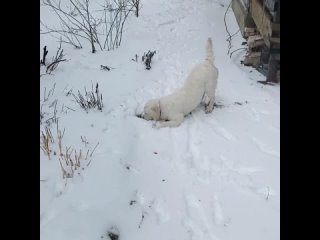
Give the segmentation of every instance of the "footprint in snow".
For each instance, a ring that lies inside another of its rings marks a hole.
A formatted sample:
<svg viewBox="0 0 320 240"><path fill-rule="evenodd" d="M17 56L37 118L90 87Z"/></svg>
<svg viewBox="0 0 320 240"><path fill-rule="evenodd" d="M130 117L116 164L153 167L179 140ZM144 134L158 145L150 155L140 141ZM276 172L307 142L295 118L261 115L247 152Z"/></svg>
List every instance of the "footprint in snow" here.
<svg viewBox="0 0 320 240"><path fill-rule="evenodd" d="M215 133L229 141L237 139L230 133L230 132L223 127L217 122L214 120L210 120L212 121L208 122L204 120L203 122L210 126L210 128L212 128Z"/></svg>
<svg viewBox="0 0 320 240"><path fill-rule="evenodd" d="M204 210L204 209L202 205L197 198L193 195L187 194L189 195L185 195L186 209L187 216L184 220L184 224L190 236L190 239L195 240L218 240L218 239L214 234L212 228L212 223L211 219L207 217L206 213L208 212ZM220 217L219 212L216 217L218 221L220 221Z"/></svg>
<svg viewBox="0 0 320 240"><path fill-rule="evenodd" d="M280 156L279 152L276 151L271 149L264 143L260 140L254 137L251 137L251 139L256 146L263 152L270 155L275 157L280 158Z"/></svg>
<svg viewBox="0 0 320 240"><path fill-rule="evenodd" d="M142 212L150 215L150 213L154 215L158 224L161 224L168 221L170 217L169 213L165 210L164 202L160 199L147 200L145 196L142 192L138 191L136 191L133 198L130 202L130 205L133 205L138 204L141 208Z"/></svg>

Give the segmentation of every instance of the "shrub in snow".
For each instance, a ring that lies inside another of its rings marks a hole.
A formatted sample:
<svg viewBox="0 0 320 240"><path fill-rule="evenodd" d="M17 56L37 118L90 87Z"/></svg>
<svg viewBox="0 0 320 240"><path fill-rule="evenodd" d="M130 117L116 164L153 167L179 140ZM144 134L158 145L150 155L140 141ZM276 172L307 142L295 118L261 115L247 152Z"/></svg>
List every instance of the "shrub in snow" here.
<svg viewBox="0 0 320 240"><path fill-rule="evenodd" d="M153 56L155 55L156 51L151 52L150 50L146 53L148 54L144 53L143 57L142 55L142 60L146 66L146 69L149 70L151 69L151 61Z"/></svg>
<svg viewBox="0 0 320 240"><path fill-rule="evenodd" d="M45 74L51 74L58 66L60 62L68 61L64 58L65 56L63 53L63 49L61 49L61 42L60 40L60 45L55 55L56 56L53 56L51 61L50 62L46 62L46 57L48 53L46 46L42 49L44 50L42 59L40 61L40 66L45 66L46 68ZM41 78L41 75L40 76Z"/></svg>
<svg viewBox="0 0 320 240"><path fill-rule="evenodd" d="M139 1L135 0L115 0L111 2L107 0L100 10L91 11L90 0L70 0L62 5L60 1L48 0L43 0L43 5L50 8L56 15L60 22L60 29L56 29L48 26L42 21L40 21L42 27L44 27L46 31L40 33L43 34L53 34L54 37L60 36L63 42L70 44L78 49L82 47L82 41L88 42L90 44L92 53L96 53L96 44L102 51L103 49L112 50L120 46L122 38L124 24L130 12L134 11L138 16L139 5Z"/></svg>
<svg viewBox="0 0 320 240"><path fill-rule="evenodd" d="M78 96L72 93L72 94L76 101L82 109L83 108L87 113L89 108L90 109L96 108L102 112L103 105L102 98L102 94L100 94L99 90L99 86L97 82L95 92L93 89L93 84L92 86L92 90L88 92L87 92L85 88L85 94L81 94L79 90L78 91Z"/></svg>
<svg viewBox="0 0 320 240"><path fill-rule="evenodd" d="M45 127L44 131L41 131L40 140L40 147L49 160L54 160L59 162L61 169L63 178L72 178L75 172L81 169L85 169L81 163L86 162L86 166L89 166L92 160L92 156L99 143L96 144L92 151L86 146L90 143L86 139L86 138L81 136L82 143L86 143L84 147L78 150L70 146L68 147L63 145L62 141L64 136L65 130L61 131L57 121L56 135L54 136L51 131L49 127Z"/></svg>

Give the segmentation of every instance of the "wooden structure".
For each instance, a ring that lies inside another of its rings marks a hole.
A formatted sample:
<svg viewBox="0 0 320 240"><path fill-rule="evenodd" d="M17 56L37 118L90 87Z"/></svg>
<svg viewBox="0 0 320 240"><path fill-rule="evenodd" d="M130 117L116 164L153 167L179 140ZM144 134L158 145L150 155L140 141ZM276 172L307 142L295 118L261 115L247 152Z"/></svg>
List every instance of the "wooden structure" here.
<svg viewBox="0 0 320 240"><path fill-rule="evenodd" d="M241 0L236 1L232 0L231 6L236 17L242 36L245 36L245 28L254 28L255 26L255 24L250 14L249 13L249 2L250 1L246 0L241 1Z"/></svg>
<svg viewBox="0 0 320 240"><path fill-rule="evenodd" d="M257 68L260 67L267 69L267 77L266 81L273 82L280 82L280 0L232 0L232 8L233 10L243 37L247 39L248 49L244 63L246 65L252 66Z"/></svg>

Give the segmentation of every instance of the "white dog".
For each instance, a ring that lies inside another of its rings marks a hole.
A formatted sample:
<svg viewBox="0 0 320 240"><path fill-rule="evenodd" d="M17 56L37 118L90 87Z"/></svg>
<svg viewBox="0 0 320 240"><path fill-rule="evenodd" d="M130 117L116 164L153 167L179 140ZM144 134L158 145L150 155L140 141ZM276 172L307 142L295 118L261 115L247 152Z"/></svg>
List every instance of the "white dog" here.
<svg viewBox="0 0 320 240"><path fill-rule="evenodd" d="M202 62L196 65L191 72L185 82L184 86L170 95L157 99L150 100L145 104L143 118L147 120L154 120L159 121L154 124L155 128L168 127L178 127L183 121L185 116L191 112L202 102L203 98L206 94L210 101L206 105L205 110L206 114L212 112L215 99L215 92L217 84L218 70L214 65L214 59L212 47L212 41L210 37L207 41L206 54L206 59Z"/></svg>

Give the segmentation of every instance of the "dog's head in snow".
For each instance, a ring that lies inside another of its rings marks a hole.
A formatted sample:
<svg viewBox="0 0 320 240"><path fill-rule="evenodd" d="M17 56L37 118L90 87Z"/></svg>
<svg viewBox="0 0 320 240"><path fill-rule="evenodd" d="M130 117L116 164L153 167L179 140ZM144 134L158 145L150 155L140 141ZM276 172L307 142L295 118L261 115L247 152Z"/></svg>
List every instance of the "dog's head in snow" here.
<svg viewBox="0 0 320 240"><path fill-rule="evenodd" d="M145 105L144 109L144 113L143 118L146 120L160 120L161 111L160 109L159 100L149 100Z"/></svg>

